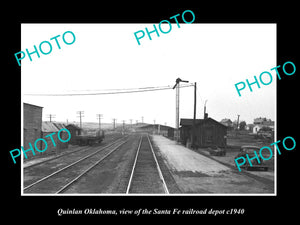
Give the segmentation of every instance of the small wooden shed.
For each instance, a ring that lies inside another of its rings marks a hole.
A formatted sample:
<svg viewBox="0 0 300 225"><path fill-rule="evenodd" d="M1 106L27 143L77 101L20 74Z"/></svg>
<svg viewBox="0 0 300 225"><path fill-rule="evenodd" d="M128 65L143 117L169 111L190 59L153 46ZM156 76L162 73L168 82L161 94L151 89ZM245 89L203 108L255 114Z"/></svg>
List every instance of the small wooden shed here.
<svg viewBox="0 0 300 225"><path fill-rule="evenodd" d="M69 142L61 142L58 138L58 133L60 129L65 128L63 124L45 121L43 122L42 123L42 138L46 140L47 142L47 149L44 153L43 151L42 154L47 154L56 153L56 154L60 153L63 149L67 149L68 147ZM60 138L63 140L67 140L69 136L67 132L65 131L61 131L60 134ZM45 148L45 144L41 141L40 144L41 142L39 149L41 149L41 150ZM54 146L52 142L51 137L52 137L54 141L56 146ZM47 137L46 136L51 134L54 133L56 134Z"/></svg>
<svg viewBox="0 0 300 225"><path fill-rule="evenodd" d="M195 126L194 147L209 147L211 146L226 147L227 143L226 138L227 140L227 127L224 125L211 118L207 118L203 119L196 119L195 122ZM181 119L180 124L181 125L180 130L180 141L186 146L187 142L191 142L193 131L193 119Z"/></svg>

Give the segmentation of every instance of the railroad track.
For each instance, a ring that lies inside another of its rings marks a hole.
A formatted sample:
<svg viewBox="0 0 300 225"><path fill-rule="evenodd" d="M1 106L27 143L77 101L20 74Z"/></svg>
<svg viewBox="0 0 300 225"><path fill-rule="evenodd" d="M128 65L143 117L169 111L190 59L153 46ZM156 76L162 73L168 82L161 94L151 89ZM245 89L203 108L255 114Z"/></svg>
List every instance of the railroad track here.
<svg viewBox="0 0 300 225"><path fill-rule="evenodd" d="M76 161L92 153L102 151L100 150L105 149L111 145L112 145L125 138L127 138L127 136L119 138L112 140L111 139L112 143L107 143L101 146L90 146L81 148L49 159L23 168L24 178L23 184L25 188L35 182L48 175L53 173L58 170L66 166L71 164Z"/></svg>
<svg viewBox="0 0 300 225"><path fill-rule="evenodd" d="M118 149L128 141L128 139L121 138L113 143L87 155L72 163L34 182L27 186L23 189L24 193L54 193L58 194L63 192L70 186L83 176L89 171Z"/></svg>
<svg viewBox="0 0 300 225"><path fill-rule="evenodd" d="M168 189L155 154L148 134L146 135L142 135L138 146L133 166L129 181L126 192L126 194L137 194L141 193L146 194L170 194Z"/></svg>
<svg viewBox="0 0 300 225"><path fill-rule="evenodd" d="M87 151L93 148L91 146L87 146L85 147L76 149L76 150L61 154L49 159L45 160L42 161L31 165L29 165L23 168L24 171L28 171L30 169L34 167L36 167L42 164L45 164L51 161L53 161L57 159L66 157L68 155L73 155L83 151Z"/></svg>
<svg viewBox="0 0 300 225"><path fill-rule="evenodd" d="M79 154L84 151L88 151L93 149L96 147L94 146L86 146L84 147L80 147L80 148L73 151L65 152L67 153L60 154L56 156L31 165L29 165L23 168L24 171L29 170L33 167L36 167L42 164L47 164L48 162L56 160L60 158L65 158L69 155L70 158L74 156L72 155L76 155ZM105 147L111 144L112 143L107 143L109 144L100 145L102 146L98 145L97 147ZM120 140L125 137L123 137L119 138L111 140L109 141L116 141ZM126 135L125 138L128 136L129 135Z"/></svg>

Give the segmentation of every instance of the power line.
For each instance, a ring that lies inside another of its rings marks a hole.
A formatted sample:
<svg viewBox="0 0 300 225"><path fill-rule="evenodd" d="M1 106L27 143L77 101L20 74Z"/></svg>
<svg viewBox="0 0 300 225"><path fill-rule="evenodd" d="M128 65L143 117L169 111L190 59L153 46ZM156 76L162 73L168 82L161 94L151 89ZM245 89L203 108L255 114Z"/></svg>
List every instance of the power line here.
<svg viewBox="0 0 300 225"><path fill-rule="evenodd" d="M77 90L65 90L68 92L90 92L88 91L94 92L111 91L126 91L140 89L145 89L162 88L166 88L171 86L157 86L155 87L149 87L133 88L121 88L115 89L117 88L109 89L93 89Z"/></svg>
<svg viewBox="0 0 300 225"><path fill-rule="evenodd" d="M102 95L119 94L134 93L141 92L158 91L172 89L172 86L164 86L160 87L149 87L135 88L125 89L114 89L119 91L109 92L105 92L108 90L112 90L112 89L102 90L101 92L89 93L74 93L66 94L68 93L62 94L26 94L24 95L37 96L75 96L94 95ZM189 84L187 85L181 85L180 88L191 87L195 84Z"/></svg>

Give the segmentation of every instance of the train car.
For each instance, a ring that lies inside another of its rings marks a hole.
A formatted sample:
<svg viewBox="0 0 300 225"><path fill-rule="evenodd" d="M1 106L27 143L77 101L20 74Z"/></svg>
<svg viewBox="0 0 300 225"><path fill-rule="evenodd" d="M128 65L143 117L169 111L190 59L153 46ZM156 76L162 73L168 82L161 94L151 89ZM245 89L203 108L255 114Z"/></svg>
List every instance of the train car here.
<svg viewBox="0 0 300 225"><path fill-rule="evenodd" d="M95 144L100 143L104 140L105 134L104 136L104 131L100 132L99 130L95 131L86 131L82 132L82 134L77 136L76 139L76 144L81 145L79 146L89 145L91 145L90 146Z"/></svg>

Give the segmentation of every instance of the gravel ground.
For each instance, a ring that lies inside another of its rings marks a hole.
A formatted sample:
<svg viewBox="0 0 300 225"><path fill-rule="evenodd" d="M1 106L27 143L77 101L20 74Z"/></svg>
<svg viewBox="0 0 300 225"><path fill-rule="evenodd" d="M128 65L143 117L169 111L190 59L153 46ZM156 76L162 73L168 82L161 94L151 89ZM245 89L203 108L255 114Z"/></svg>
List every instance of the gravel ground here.
<svg viewBox="0 0 300 225"><path fill-rule="evenodd" d="M172 141L164 137L160 136L153 136L153 140L157 145L162 153L162 154L166 159L171 167L172 170L181 171L186 171L197 172L202 173L208 175L217 175L218 173L222 173L231 169L217 162L195 152L181 145L177 145L175 141Z"/></svg>
<svg viewBox="0 0 300 225"><path fill-rule="evenodd" d="M156 163L146 136L144 136L141 145L137 159L134 171L132 178L131 185L129 191L131 194L138 193L151 194L155 193L160 194L165 194L163 184L160 178Z"/></svg>
<svg viewBox="0 0 300 225"><path fill-rule="evenodd" d="M70 143L67 149L63 149L63 151L57 154L53 151L48 153L46 149L45 154L38 154L27 159L26 160L24 156L23 158L23 168L43 162L63 155L68 154L77 150L79 150L83 148L89 147L91 146L86 146L72 145ZM106 135L104 140L100 143L95 144L91 147L96 147L105 145L112 142L117 139L122 137L121 133L112 133Z"/></svg>
<svg viewBox="0 0 300 225"><path fill-rule="evenodd" d="M205 155L218 161L229 165L237 169L236 166L234 159L235 157L238 153L237 151L233 151L227 150L226 155L227 156L211 156L207 149L198 149L197 151L204 155ZM268 171L247 171L247 173L250 173L257 176L268 179L274 181L275 176L274 169L274 160L273 158L269 160L264 162L264 165L268 166Z"/></svg>
<svg viewBox="0 0 300 225"><path fill-rule="evenodd" d="M129 138L128 142L115 152L109 156L109 157L86 174L79 180L73 185L67 189L65 193L77 193L100 194L125 194L127 187L136 151L138 144L139 139L139 135L134 135Z"/></svg>

